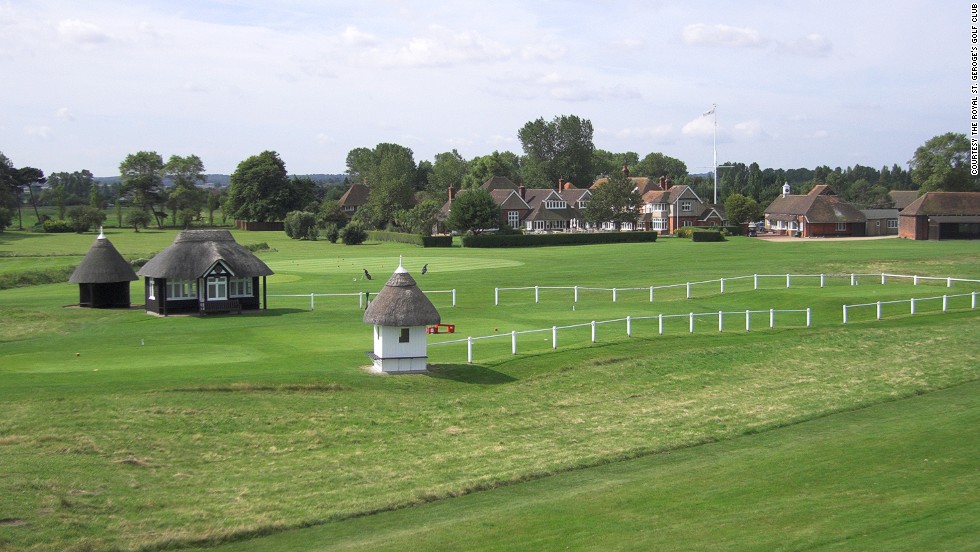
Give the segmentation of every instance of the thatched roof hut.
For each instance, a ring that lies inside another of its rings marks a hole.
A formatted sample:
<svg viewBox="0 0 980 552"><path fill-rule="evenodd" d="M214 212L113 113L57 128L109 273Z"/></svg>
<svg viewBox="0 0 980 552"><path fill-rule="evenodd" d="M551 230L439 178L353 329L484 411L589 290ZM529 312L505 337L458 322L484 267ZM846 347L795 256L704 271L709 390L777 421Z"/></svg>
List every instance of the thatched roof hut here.
<svg viewBox="0 0 980 552"><path fill-rule="evenodd" d="M236 274L243 276L270 276L274 272L261 260L245 247L236 242L230 231L222 229L208 229L206 230L185 230L179 233L171 245L154 257L141 268L137 274L145 277L175 279L195 279L201 277L218 261L222 261Z"/></svg>
<svg viewBox="0 0 980 552"><path fill-rule="evenodd" d="M128 308L130 304L130 282L138 280L136 273L100 229L100 234L85 256L69 278L68 282L79 284L79 305L84 307L105 308Z"/></svg>
<svg viewBox="0 0 980 552"><path fill-rule="evenodd" d="M421 326L429 324L438 324L441 320L439 313L431 302L420 289L414 279L400 264L385 285L365 311L363 318L363 322L383 326Z"/></svg>

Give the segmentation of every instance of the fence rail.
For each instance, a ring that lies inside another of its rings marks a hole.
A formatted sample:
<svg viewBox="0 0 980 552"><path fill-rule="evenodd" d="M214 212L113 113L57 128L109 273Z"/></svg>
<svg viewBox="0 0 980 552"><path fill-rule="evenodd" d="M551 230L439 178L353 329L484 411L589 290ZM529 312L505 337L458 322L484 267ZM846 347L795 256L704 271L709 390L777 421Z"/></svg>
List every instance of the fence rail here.
<svg viewBox="0 0 980 552"><path fill-rule="evenodd" d="M283 298L294 297L310 298L310 311L315 310L315 297L358 297L358 307L363 310L370 301L371 292L357 292L355 293L347 293L325 294L318 293L302 294L270 294L266 297L279 297ZM449 290L436 290L422 291L426 294L438 294L447 293L451 294L451 303L452 307L456 307L456 288Z"/></svg>
<svg viewBox="0 0 980 552"><path fill-rule="evenodd" d="M912 298L905 300L879 301L871 303L866 303L849 305L845 304L842 306L843 324L848 324L849 309L864 307L876 307L876 320L882 320L882 308L884 305L910 303L910 314L915 316L917 304L926 301L942 300L942 312L948 312L950 298L967 297L971 297L971 309L976 309L977 301L977 292L974 292L963 294L945 295L933 297L919 298Z"/></svg>
<svg viewBox="0 0 980 552"><path fill-rule="evenodd" d="M597 329L599 325L626 322L626 337L632 337L633 331L633 323L637 321L658 320L658 335L664 335L664 321L677 318L688 319L689 333L695 333L695 323L696 319L717 318L718 331L723 333L725 316L744 316L745 332L751 331L751 315L756 314L768 314L769 328L774 330L776 323L776 313L805 313L805 326L810 327L812 323L812 312L810 308L804 309L775 309L763 310L725 311L668 315L660 314L656 315L635 317L629 316L622 318L537 329L520 331L513 331L508 334L499 334L464 338L431 343L427 346L436 346L463 343L467 343L467 363L473 363L473 343L482 340L497 339L509 336L511 340L511 355L518 355L517 336L524 335L551 332L553 350L558 349L558 331L586 327L591 327L591 343L597 343Z"/></svg>
<svg viewBox="0 0 980 552"><path fill-rule="evenodd" d="M540 290L573 290L573 302L579 302L579 291L593 291L612 292L612 302L617 302L619 291L649 291L649 302L654 302L656 291L681 287L686 288L686 298L691 299L693 295L692 287L716 283L719 287L719 293L724 294L726 290L726 283L748 279L753 279L753 290L760 289L760 279L779 278L781 283L785 280L785 287L790 288L794 280L818 278L820 288L825 287L828 278L847 278L851 286L859 285L861 279L874 278L883 285L890 279L911 279L914 285L929 281L944 282L948 288L955 282L980 283L980 280L959 278L881 273L781 274L757 274L655 286L641 287L599 287L577 286L546 286L500 287L494 288L494 305L500 306L500 292L534 290L534 303L540 303Z"/></svg>

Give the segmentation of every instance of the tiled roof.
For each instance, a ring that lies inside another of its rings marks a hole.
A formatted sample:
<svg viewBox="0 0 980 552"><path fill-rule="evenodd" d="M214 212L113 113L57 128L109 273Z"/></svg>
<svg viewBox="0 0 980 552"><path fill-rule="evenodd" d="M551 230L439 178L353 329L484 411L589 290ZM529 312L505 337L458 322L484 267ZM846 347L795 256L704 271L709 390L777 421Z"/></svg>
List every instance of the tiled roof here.
<svg viewBox="0 0 980 552"><path fill-rule="evenodd" d="M955 216L980 215L980 192L927 192L911 203L901 211L900 215L917 215L938 216L942 215Z"/></svg>
<svg viewBox="0 0 980 552"><path fill-rule="evenodd" d="M355 183L344 193L338 201L339 206L361 207L366 203L370 190L366 185Z"/></svg>

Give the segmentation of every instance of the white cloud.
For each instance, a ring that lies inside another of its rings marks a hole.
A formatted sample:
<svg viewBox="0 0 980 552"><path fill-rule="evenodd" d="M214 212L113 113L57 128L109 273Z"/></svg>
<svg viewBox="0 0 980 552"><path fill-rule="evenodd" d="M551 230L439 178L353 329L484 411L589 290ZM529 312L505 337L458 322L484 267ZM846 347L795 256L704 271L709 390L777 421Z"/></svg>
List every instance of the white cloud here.
<svg viewBox="0 0 980 552"><path fill-rule="evenodd" d="M760 47L767 45L767 40L763 38L760 32L754 29L720 24L711 25L700 23L686 26L682 32L682 37L685 44L725 47Z"/></svg>
<svg viewBox="0 0 980 552"><path fill-rule="evenodd" d="M746 138L758 138L763 136L763 132L761 122L757 119L740 122L735 124L734 127L735 132L740 136Z"/></svg>
<svg viewBox="0 0 980 552"><path fill-rule="evenodd" d="M90 45L107 42L112 38L98 26L94 24L74 19L60 20L57 26L57 33L64 39L73 43Z"/></svg>
<svg viewBox="0 0 980 552"><path fill-rule="evenodd" d="M42 125L30 125L25 128L26 135L36 138L46 139L52 137L52 131L50 127Z"/></svg>
<svg viewBox="0 0 980 552"><path fill-rule="evenodd" d="M347 26L340 36L341 40L345 45L362 47L365 46L372 46L377 45L380 41L375 35L362 31L354 26Z"/></svg>
<svg viewBox="0 0 980 552"><path fill-rule="evenodd" d="M631 127L618 130L612 132L613 135L620 139L627 140L638 140L661 139L668 137L674 132L674 127L669 124L665 124L651 127Z"/></svg>
<svg viewBox="0 0 980 552"><path fill-rule="evenodd" d="M315 140L319 145L332 144L336 142L336 141L333 137L325 133L322 132L315 135Z"/></svg>
<svg viewBox="0 0 980 552"><path fill-rule="evenodd" d="M827 38L820 34L812 33L805 37L797 40L783 47L791 53L799 55L819 57L829 56L833 50L833 45Z"/></svg>
<svg viewBox="0 0 980 552"><path fill-rule="evenodd" d="M57 109L55 113L56 117L60 119L70 121L74 121L75 119L69 108L65 107L60 107L62 108Z"/></svg>
<svg viewBox="0 0 980 552"><path fill-rule="evenodd" d="M474 33L466 32L453 32L442 26L429 26L427 36L413 37L390 55L381 60L385 65L416 67L417 66L442 66L495 61L507 59L513 55L512 51L502 44L482 38Z"/></svg>
<svg viewBox="0 0 980 552"><path fill-rule="evenodd" d="M710 137L714 134L713 119L710 117L704 116L700 116L687 123L682 127L681 132L683 135L697 138Z"/></svg>

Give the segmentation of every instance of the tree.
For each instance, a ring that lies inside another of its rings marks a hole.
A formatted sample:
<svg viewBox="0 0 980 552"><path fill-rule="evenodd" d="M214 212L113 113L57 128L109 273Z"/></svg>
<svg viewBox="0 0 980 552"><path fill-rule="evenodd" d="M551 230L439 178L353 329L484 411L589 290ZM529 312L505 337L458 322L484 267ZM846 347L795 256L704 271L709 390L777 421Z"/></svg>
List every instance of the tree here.
<svg viewBox="0 0 980 552"><path fill-rule="evenodd" d="M573 115L569 116L562 115L548 122L542 118L526 123L517 133L525 153L522 169L523 181L536 185L555 186L561 178L582 187L589 187L594 180L595 172L593 165L593 128L590 121Z"/></svg>
<svg viewBox="0 0 980 552"><path fill-rule="evenodd" d="M621 169L624 163L629 167L636 167L639 162L638 154L634 152L616 153L600 149L595 149L593 153L593 163L596 174L608 176Z"/></svg>
<svg viewBox="0 0 980 552"><path fill-rule="evenodd" d="M398 226L406 232L426 236L431 235L434 224L435 226L436 218L440 211L443 203L439 201L430 199L421 202L411 209L396 213L395 221Z"/></svg>
<svg viewBox="0 0 980 552"><path fill-rule="evenodd" d="M642 200L638 191L630 178L623 171L616 171L609 175L608 180L594 190L583 212L583 217L585 221L597 227L607 222L611 222L618 231L624 223L628 223L635 226L640 216L639 211Z"/></svg>
<svg viewBox="0 0 980 552"><path fill-rule="evenodd" d="M468 162L454 149L450 152L439 153L435 155L435 161L432 165L432 171L428 178L427 190L437 197L442 197L446 192L449 186L453 186L457 188L461 187L463 180L468 171Z"/></svg>
<svg viewBox="0 0 980 552"><path fill-rule="evenodd" d="M221 192L216 190L212 190L207 193L206 205L208 212L209 225L214 227L214 212L221 207Z"/></svg>
<svg viewBox="0 0 980 552"><path fill-rule="evenodd" d="M380 143L372 150L357 148L348 154L348 175L356 176L371 189L366 204L358 209L357 216L368 228L383 228L394 222L395 213L413 206L418 174L411 149L393 143Z"/></svg>
<svg viewBox="0 0 980 552"><path fill-rule="evenodd" d="M173 218L173 224L177 225L178 211L193 211L198 214L206 201L205 192L197 185L206 181L203 163L199 157L195 155L183 157L172 155L164 167L164 173L173 181L173 187L167 195L167 207L171 210Z"/></svg>
<svg viewBox="0 0 980 552"><path fill-rule="evenodd" d="M76 233L83 233L89 231L92 227L101 225L105 221L105 216L99 209L89 206L76 205L67 209L66 216L67 219Z"/></svg>
<svg viewBox="0 0 980 552"><path fill-rule="evenodd" d="M316 217L314 213L306 211L291 211L286 216L284 222L284 228L286 235L292 239L315 241L318 237L318 233Z"/></svg>
<svg viewBox="0 0 980 552"><path fill-rule="evenodd" d="M119 167L124 193L130 198L138 211L157 213L154 207L161 201L162 183L162 177L164 169L164 163L162 158L158 153L149 151L140 151L134 154L129 154L121 163ZM157 225L162 228L162 218L157 216Z"/></svg>
<svg viewBox="0 0 980 552"><path fill-rule="evenodd" d="M0 231L9 226L12 221L12 209L16 207L19 215L20 211L20 198L22 186L19 170L15 169L11 161L0 151L0 207L3 211L0 215ZM20 226L22 230L22 221Z"/></svg>
<svg viewBox="0 0 980 552"><path fill-rule="evenodd" d="M346 245L357 245L363 243L367 238L367 232L361 225L354 223L349 224L339 231L339 236L342 242Z"/></svg>
<svg viewBox="0 0 980 552"><path fill-rule="evenodd" d="M468 170L461 182L461 189L478 187L491 178L497 176L505 177L514 182L520 182L520 162L517 155L509 151L495 151L491 154L475 158L468 163Z"/></svg>
<svg viewBox="0 0 980 552"><path fill-rule="evenodd" d="M135 232L139 232L140 227L146 228L152 219L150 215L147 211L139 210L138 209L130 212L127 218L128 224L133 227Z"/></svg>
<svg viewBox="0 0 980 552"><path fill-rule="evenodd" d="M631 172L636 176L640 176L652 178L658 178L662 176L670 176L674 181L688 175L688 171L685 163L675 158L663 154L659 152L653 152L644 157L635 167L631 168Z"/></svg>
<svg viewBox="0 0 980 552"><path fill-rule="evenodd" d="M34 186L39 186L47 181L43 172L39 169L31 167L23 167L18 169L16 177L20 186L26 186L29 192L32 205L36 215L36 219L40 224L41 218L37 206L37 200L34 191Z"/></svg>
<svg viewBox="0 0 980 552"><path fill-rule="evenodd" d="M961 191L980 191L980 177L970 175L970 140L965 134L949 132L932 138L917 149L910 163L912 180L918 185L921 192L940 191L956 192Z"/></svg>
<svg viewBox="0 0 980 552"><path fill-rule="evenodd" d="M753 222L759 219L763 215L763 210L757 201L753 198L737 193L733 193L728 195L724 203L726 216L727 220L732 224L739 224Z"/></svg>
<svg viewBox="0 0 980 552"><path fill-rule="evenodd" d="M282 221L288 212L302 207L294 203L295 197L284 163L275 151L264 151L241 162L231 176L225 208L232 217L239 220L265 222L270 221Z"/></svg>
<svg viewBox="0 0 980 552"><path fill-rule="evenodd" d="M494 201L490 192L482 188L475 188L463 191L457 194L451 206L446 223L449 230L461 233L468 233L478 234L484 230L498 228L500 221L500 208Z"/></svg>

